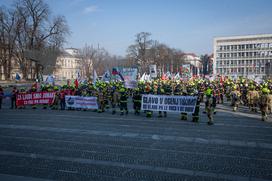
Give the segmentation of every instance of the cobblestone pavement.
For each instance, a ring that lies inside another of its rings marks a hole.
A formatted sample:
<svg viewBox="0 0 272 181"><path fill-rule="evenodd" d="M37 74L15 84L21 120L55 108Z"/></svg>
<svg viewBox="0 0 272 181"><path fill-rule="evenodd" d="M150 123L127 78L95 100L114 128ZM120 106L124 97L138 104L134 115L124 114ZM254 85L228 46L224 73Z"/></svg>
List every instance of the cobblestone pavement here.
<svg viewBox="0 0 272 181"><path fill-rule="evenodd" d="M198 124L187 121L181 121L178 114L169 114L167 118L158 118L156 113L152 119L145 118L144 115L136 116L132 113L126 116L111 115L109 111L101 114L90 111L73 111L33 110L29 109L21 110L10 110L6 107L0 111L0 180L19 180L32 181L55 180L138 180L208 180L236 180L255 181L272 180L272 123L260 121L260 114L249 113L245 107L240 108L240 112L233 113L228 105L219 105L217 114L215 116L215 125L211 126L206 125L207 119L205 114L201 114L201 120Z"/></svg>

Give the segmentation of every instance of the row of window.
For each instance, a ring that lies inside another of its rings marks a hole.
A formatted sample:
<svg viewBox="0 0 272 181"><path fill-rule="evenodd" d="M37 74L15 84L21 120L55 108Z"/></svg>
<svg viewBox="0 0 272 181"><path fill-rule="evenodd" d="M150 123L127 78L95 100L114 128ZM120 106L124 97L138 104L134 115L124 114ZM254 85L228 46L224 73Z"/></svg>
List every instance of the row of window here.
<svg viewBox="0 0 272 181"><path fill-rule="evenodd" d="M259 74L263 74L265 73L265 69L264 67L258 68L253 68L249 67L251 68L229 68L231 69L223 68L218 68L217 71L218 73L223 74L237 73L241 73L241 74L245 73L246 74L250 73Z"/></svg>
<svg viewBox="0 0 272 181"><path fill-rule="evenodd" d="M257 51L255 52L246 52L230 53L219 53L217 54L217 58L238 58L253 57L257 57L255 58L262 57L272 57L272 51Z"/></svg>
<svg viewBox="0 0 272 181"><path fill-rule="evenodd" d="M262 59L264 60L231 60L221 61L217 61L217 65L237 65L242 66L247 65L264 66L267 62L272 61L272 60L266 60Z"/></svg>
<svg viewBox="0 0 272 181"><path fill-rule="evenodd" d="M77 73L69 71L65 71L61 73L62 78L63 77L69 78L73 78L77 75L75 74Z"/></svg>
<svg viewBox="0 0 272 181"><path fill-rule="evenodd" d="M63 67L66 68L75 68L79 65L78 64L77 60L76 60L63 59L59 61L58 64Z"/></svg>
<svg viewBox="0 0 272 181"><path fill-rule="evenodd" d="M253 49L268 48L272 48L272 42L270 43L262 43L248 44L232 45L223 45L217 46L217 50L222 51L237 50L246 50Z"/></svg>

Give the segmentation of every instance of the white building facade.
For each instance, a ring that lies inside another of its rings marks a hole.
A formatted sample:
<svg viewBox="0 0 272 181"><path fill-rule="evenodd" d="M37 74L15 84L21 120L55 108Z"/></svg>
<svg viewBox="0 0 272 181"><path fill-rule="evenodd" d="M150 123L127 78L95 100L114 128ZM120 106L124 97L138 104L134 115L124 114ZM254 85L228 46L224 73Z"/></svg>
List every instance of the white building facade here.
<svg viewBox="0 0 272 181"><path fill-rule="evenodd" d="M231 76L236 76L253 77L251 76L260 77L266 77L266 70L265 72L266 67L272 60L272 34L261 34L259 35L236 36L230 37L218 37L214 39L214 45L213 49L214 53L214 63L213 70L215 76L217 74Z"/></svg>
<svg viewBox="0 0 272 181"><path fill-rule="evenodd" d="M186 53L182 56L184 57L184 62L191 65L192 69L192 75L200 75L202 67L202 63L200 57L196 55L193 53Z"/></svg>
<svg viewBox="0 0 272 181"><path fill-rule="evenodd" d="M54 72L54 77L57 79L55 80L60 80L75 79L82 75L81 66L80 61L81 63L81 58L80 60L78 49L72 48L66 48L63 53L57 58L56 63L56 69Z"/></svg>

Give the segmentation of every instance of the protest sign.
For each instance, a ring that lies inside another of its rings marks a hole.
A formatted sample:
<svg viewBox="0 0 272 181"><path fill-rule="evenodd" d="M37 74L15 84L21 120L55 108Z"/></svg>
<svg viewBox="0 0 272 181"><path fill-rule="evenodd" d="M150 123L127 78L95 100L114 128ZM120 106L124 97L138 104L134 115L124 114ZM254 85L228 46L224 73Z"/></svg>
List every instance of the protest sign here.
<svg viewBox="0 0 272 181"><path fill-rule="evenodd" d="M128 88L136 88L137 86L137 68L122 68L121 71L121 73L124 79L125 83L125 87Z"/></svg>
<svg viewBox="0 0 272 181"><path fill-rule="evenodd" d="M177 96L159 95L155 95L149 94L147 95L142 95L142 99L141 110L160 111L172 112L176 112L193 113L194 112L197 100L197 97L195 96Z"/></svg>
<svg viewBox="0 0 272 181"><path fill-rule="evenodd" d="M149 73L152 78L157 78L157 70L156 65L149 65Z"/></svg>
<svg viewBox="0 0 272 181"><path fill-rule="evenodd" d="M76 108L93 109L98 109L97 98L98 97L90 97L74 96L65 96L65 102L67 107Z"/></svg>

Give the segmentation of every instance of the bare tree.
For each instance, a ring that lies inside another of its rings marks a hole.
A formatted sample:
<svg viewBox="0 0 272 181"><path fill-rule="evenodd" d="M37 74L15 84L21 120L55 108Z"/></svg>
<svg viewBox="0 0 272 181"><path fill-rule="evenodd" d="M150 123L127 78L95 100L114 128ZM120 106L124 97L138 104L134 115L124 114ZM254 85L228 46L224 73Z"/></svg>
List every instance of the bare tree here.
<svg viewBox="0 0 272 181"><path fill-rule="evenodd" d="M93 74L94 69L96 71L98 75L103 75L104 71L110 70L114 67L119 66L124 66L125 61L123 61L122 57L112 56L111 56L105 48L91 46L86 44L80 51L80 59L81 59L80 63L80 67L82 68L84 75L86 78L90 78Z"/></svg>
<svg viewBox="0 0 272 181"><path fill-rule="evenodd" d="M65 37L69 34L69 30L65 18L61 16L56 17L52 19L50 16L49 6L42 0L18 0L16 3L16 8L15 10L18 16L17 31L18 32L16 40L16 51L15 55L23 74L23 77L27 78L27 70L30 64L29 58L35 56L37 64L44 68L49 63L43 60L38 57L43 57L45 51L42 51L42 49L48 48L52 50L61 47L65 40ZM36 55L40 52L40 56Z"/></svg>
<svg viewBox="0 0 272 181"><path fill-rule="evenodd" d="M4 79L9 79L11 75L11 63L14 52L14 48L16 39L16 34L15 30L17 25L16 18L16 13L13 11L9 11L3 7L1 7L0 10L0 58L0 66L3 66L3 69ZM2 77L1 74L0 77Z"/></svg>
<svg viewBox="0 0 272 181"><path fill-rule="evenodd" d="M150 39L151 33L146 32L143 32L136 34L135 44L129 46L127 51L128 53L128 57L131 57L135 59L136 65L138 66L139 72L143 73L142 72L147 70L149 62L147 61L151 60L148 58L148 51L152 46L153 42L154 41Z"/></svg>
<svg viewBox="0 0 272 181"><path fill-rule="evenodd" d="M136 35L136 37L135 44L129 46L127 50L127 64L133 65L137 65L139 67L139 71L140 73L147 72L148 70L148 66L151 64L156 64L158 69L162 72L166 71L177 72L179 71L180 67L184 62L184 57L182 51L174 48L170 48L170 47L155 40L151 40L150 35L151 37L151 33L141 32Z"/></svg>
<svg viewBox="0 0 272 181"><path fill-rule="evenodd" d="M79 52L81 60L80 63L80 65L83 71L83 73L86 78L90 78L92 76L93 72L93 65L94 59L97 53L97 50L92 46L90 46L86 44Z"/></svg>

